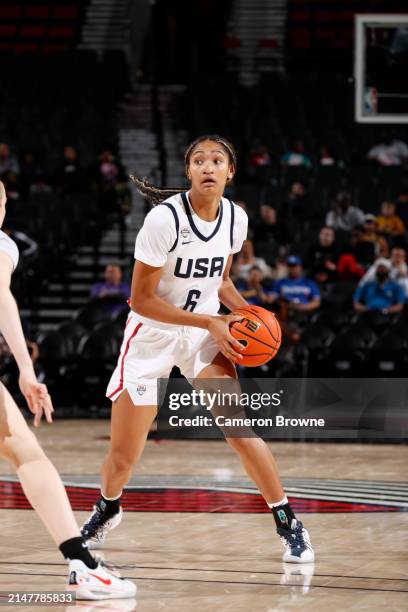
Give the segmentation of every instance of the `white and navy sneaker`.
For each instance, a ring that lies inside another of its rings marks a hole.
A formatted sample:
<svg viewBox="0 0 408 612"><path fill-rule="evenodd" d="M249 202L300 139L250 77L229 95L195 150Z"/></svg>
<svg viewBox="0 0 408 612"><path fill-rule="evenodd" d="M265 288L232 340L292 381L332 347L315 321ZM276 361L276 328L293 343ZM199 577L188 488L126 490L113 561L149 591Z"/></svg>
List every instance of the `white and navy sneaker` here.
<svg viewBox="0 0 408 612"><path fill-rule="evenodd" d="M67 590L73 590L76 594L76 599L93 600L134 598L137 588L134 583L121 577L117 572L100 560L96 569L89 569L81 560L75 559L69 562L69 580Z"/></svg>
<svg viewBox="0 0 408 612"><path fill-rule="evenodd" d="M123 515L122 508L120 507L119 512L113 515L107 513L104 501L101 499L94 505L92 513L81 529L81 533L88 545L88 549L98 549L102 548L105 542L107 533L119 525Z"/></svg>
<svg viewBox="0 0 408 612"><path fill-rule="evenodd" d="M294 518L291 522L291 527L287 529L281 528L277 528L277 532L282 542L285 549L282 558L283 562L300 563L310 563L314 561L314 552L310 541L310 537L307 530L303 526L301 522Z"/></svg>

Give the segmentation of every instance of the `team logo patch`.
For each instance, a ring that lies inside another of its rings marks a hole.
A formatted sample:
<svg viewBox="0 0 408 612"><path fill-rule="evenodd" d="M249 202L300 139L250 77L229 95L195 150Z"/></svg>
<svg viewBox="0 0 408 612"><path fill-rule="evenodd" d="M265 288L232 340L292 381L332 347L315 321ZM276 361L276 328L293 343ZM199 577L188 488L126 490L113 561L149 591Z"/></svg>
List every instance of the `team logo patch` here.
<svg viewBox="0 0 408 612"><path fill-rule="evenodd" d="M190 228L187 226L185 226L180 229L180 233L183 239L187 239L190 238Z"/></svg>
<svg viewBox="0 0 408 612"><path fill-rule="evenodd" d="M139 396L143 395L146 391L146 385L142 384L139 384L136 389Z"/></svg>

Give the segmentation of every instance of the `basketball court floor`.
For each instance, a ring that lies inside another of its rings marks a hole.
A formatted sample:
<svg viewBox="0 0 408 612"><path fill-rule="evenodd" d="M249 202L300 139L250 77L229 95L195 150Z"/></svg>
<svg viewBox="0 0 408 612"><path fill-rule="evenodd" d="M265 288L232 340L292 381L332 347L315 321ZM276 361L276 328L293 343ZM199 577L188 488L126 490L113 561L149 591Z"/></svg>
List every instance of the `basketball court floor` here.
<svg viewBox="0 0 408 612"><path fill-rule="evenodd" d="M279 464L286 490L294 508L309 530L316 553L316 564L299 566L281 563L281 543L275 534L274 521L268 509L247 478L237 458L225 443L220 441L162 441L148 440L144 456L124 497L125 515L122 524L110 534L104 555L121 569L123 575L136 581L138 586L137 600L79 603L75 606L46 606L46 610L136 610L140 612L172 611L264 612L344 610L393 611L408 609L408 496L408 450L407 446L316 443L273 443L272 447ZM24 497L12 471L3 462L0 466L0 522L1 536L0 591L62 591L66 578L66 565ZM87 516L98 494L99 468L108 444L109 422L91 421L57 421L51 426L42 425L38 433L43 446L62 475L79 523ZM33 610L32 606L19 606L19 610Z"/></svg>

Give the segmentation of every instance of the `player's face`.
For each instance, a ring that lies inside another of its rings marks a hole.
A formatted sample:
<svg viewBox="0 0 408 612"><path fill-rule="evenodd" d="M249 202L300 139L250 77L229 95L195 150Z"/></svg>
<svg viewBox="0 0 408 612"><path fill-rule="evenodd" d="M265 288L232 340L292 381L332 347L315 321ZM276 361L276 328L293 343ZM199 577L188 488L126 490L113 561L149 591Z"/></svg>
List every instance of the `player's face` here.
<svg viewBox="0 0 408 612"><path fill-rule="evenodd" d="M234 173L227 153L219 143L211 141L204 141L196 146L191 155L187 171L187 175L190 180L193 189L203 195L222 195L228 180L231 179Z"/></svg>

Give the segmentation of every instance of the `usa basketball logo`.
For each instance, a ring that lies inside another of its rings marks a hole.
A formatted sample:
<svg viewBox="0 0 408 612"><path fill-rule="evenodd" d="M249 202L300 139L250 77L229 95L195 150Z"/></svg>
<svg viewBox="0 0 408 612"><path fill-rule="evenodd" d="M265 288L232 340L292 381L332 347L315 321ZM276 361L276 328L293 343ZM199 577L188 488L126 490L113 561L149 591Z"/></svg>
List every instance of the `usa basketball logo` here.
<svg viewBox="0 0 408 612"><path fill-rule="evenodd" d="M187 226L185 226L180 229L180 233L183 239L186 239L190 237L190 228Z"/></svg>
<svg viewBox="0 0 408 612"><path fill-rule="evenodd" d="M146 385L142 384L138 384L137 389L136 388L138 395L142 396L146 391Z"/></svg>

